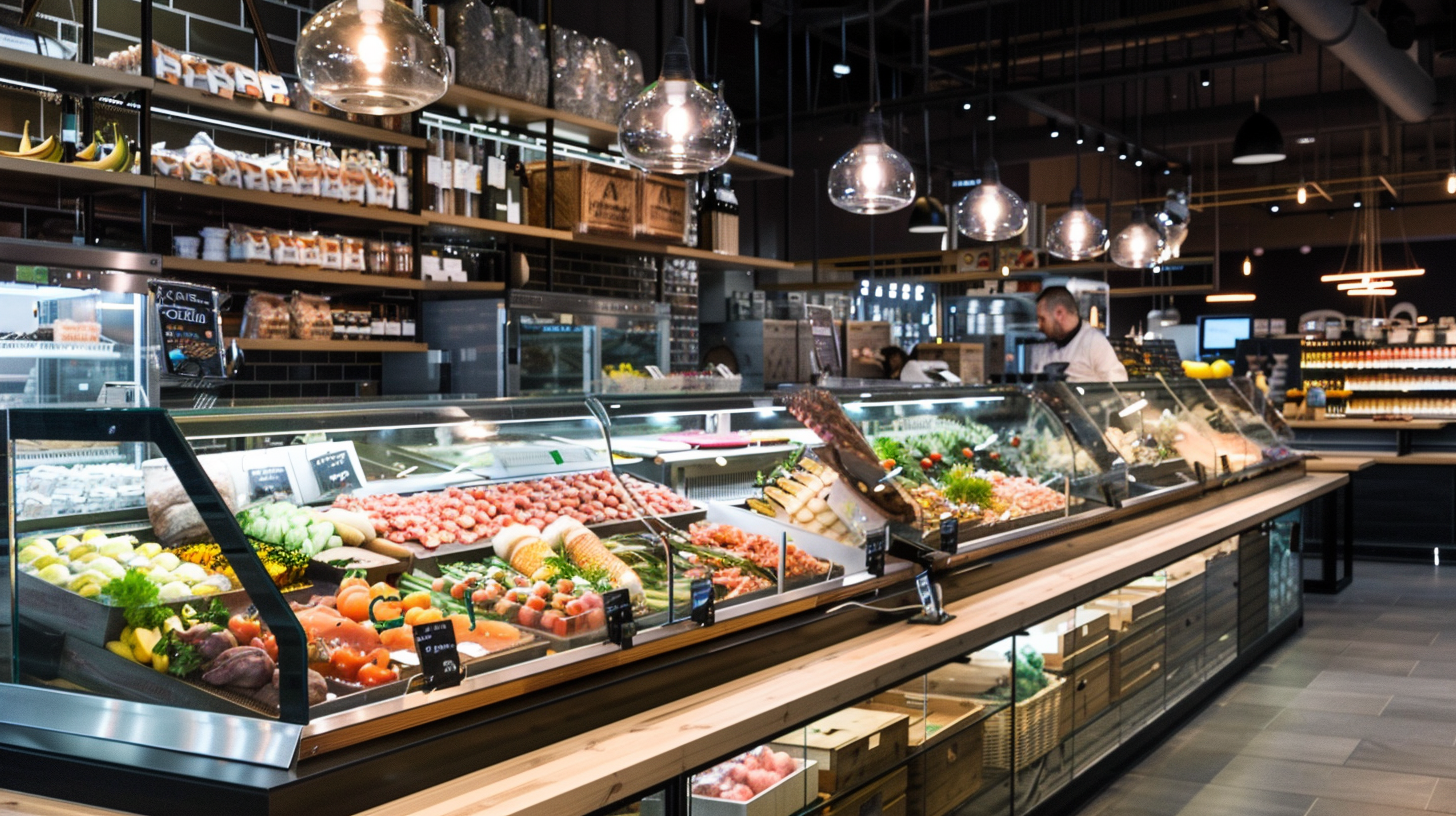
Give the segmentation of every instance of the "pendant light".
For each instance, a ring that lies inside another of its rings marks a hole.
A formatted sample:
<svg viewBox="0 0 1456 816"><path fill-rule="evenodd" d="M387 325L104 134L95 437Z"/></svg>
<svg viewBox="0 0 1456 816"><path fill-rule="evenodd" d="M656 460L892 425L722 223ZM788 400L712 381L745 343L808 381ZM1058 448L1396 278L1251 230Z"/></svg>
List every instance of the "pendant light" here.
<svg viewBox="0 0 1456 816"><path fill-rule="evenodd" d="M1047 231L1046 248L1049 254L1064 260L1079 261L1097 257L1107 250L1108 233L1104 224L1087 210L1080 184L1081 176L1080 67L1080 17L1081 3L1077 2L1075 15L1076 21L1074 40L1074 114L1077 118L1078 146L1076 152L1076 184L1070 196L1070 209L1059 217Z"/></svg>
<svg viewBox="0 0 1456 816"><path fill-rule="evenodd" d="M1286 157L1283 136L1277 125L1260 111L1260 97L1256 95L1254 101L1255 112L1241 124L1234 141L1232 163L1240 165L1268 164L1283 161Z"/></svg>
<svg viewBox="0 0 1456 816"><path fill-rule="evenodd" d="M1118 266L1133 269L1148 269L1160 263L1164 246L1163 236L1149 224L1145 211L1140 202L1132 208L1130 223L1113 238L1110 252L1112 261ZM1138 97L1137 128L1137 138L1141 141L1142 94L1140 90Z"/></svg>
<svg viewBox="0 0 1456 816"><path fill-rule="evenodd" d="M935 234L944 235L948 230L948 218L944 207L940 201L933 196L933 170L931 160L931 143L929 113L928 108L922 106L922 121L925 150L924 157L926 176L925 194L916 198L911 208L908 231L917 234ZM929 30L930 0L924 0L922 32L922 93L929 93Z"/></svg>
<svg viewBox="0 0 1456 816"><path fill-rule="evenodd" d="M450 71L449 55L437 31L405 7L392 0L337 0L312 17L301 31L294 54L301 84L314 99L343 111L375 115L391 115L413 112L440 98L448 88Z"/></svg>
<svg viewBox="0 0 1456 816"><path fill-rule="evenodd" d="M1001 184L998 164L994 158L994 125L988 127L988 157L985 163L981 181L970 189L956 207L956 224L961 233L974 240L992 242L1006 240L1024 232L1028 222L1028 208L1024 201L1013 191ZM994 73L990 50L991 6L988 2L986 7L987 53L987 104L989 110L994 101L993 81Z"/></svg>
<svg viewBox="0 0 1456 816"><path fill-rule="evenodd" d="M674 38L665 53L660 77L626 103L618 119L618 146L628 162L641 169L678 175L703 173L719 168L732 157L737 135L737 123L732 112L719 94L697 82L693 72L686 39L680 35Z"/></svg>
<svg viewBox="0 0 1456 816"><path fill-rule="evenodd" d="M860 142L833 165L829 174L827 189L831 202L842 209L855 214L885 214L903 209L912 203L916 194L914 171L907 159L885 142L883 120L879 108L879 74L876 48L874 2L869 0L869 37L873 103L864 120L864 130Z"/></svg>

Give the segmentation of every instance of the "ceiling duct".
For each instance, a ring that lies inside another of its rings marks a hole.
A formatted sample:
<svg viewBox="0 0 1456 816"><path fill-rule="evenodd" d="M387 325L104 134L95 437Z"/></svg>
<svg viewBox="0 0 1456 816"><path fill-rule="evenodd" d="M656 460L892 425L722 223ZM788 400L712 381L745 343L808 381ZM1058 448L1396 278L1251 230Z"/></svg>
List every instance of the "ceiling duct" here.
<svg viewBox="0 0 1456 816"><path fill-rule="evenodd" d="M1433 114L1437 97L1435 82L1409 55L1390 46L1384 29L1361 6L1352 6L1345 0L1282 0L1280 6L1311 36L1318 41L1355 73L1376 97L1407 122L1423 122Z"/></svg>

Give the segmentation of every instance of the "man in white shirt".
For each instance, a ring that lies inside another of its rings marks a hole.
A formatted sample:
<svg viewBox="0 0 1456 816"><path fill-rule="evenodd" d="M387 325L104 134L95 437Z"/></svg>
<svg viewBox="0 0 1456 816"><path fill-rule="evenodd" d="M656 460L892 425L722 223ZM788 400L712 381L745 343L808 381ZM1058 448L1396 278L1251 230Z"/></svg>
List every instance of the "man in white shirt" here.
<svg viewBox="0 0 1456 816"><path fill-rule="evenodd" d="M1033 373L1041 373L1050 364L1065 363L1067 381L1119 382L1128 380L1127 373L1108 340L1100 331L1082 322L1075 297L1064 287L1054 286L1042 290L1037 299L1036 311L1038 327L1050 340L1031 347L1030 368Z"/></svg>

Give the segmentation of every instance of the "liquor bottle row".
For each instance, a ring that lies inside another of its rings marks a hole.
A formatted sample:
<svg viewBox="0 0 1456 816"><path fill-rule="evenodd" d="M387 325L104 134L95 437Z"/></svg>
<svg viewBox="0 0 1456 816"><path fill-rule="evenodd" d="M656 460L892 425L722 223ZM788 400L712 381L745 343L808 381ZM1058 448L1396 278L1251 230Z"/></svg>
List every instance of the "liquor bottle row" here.
<svg viewBox="0 0 1456 816"><path fill-rule="evenodd" d="M1352 374L1345 377L1345 389L1362 392L1369 391L1456 391L1456 378L1448 374L1426 374L1406 372L1372 373Z"/></svg>
<svg viewBox="0 0 1456 816"><path fill-rule="evenodd" d="M1354 398L1346 401L1345 415L1355 417L1391 415L1407 415L1417 417L1447 417L1456 416L1456 397L1383 397L1381 398Z"/></svg>
<svg viewBox="0 0 1456 816"><path fill-rule="evenodd" d="M1306 344L1301 348L1300 366L1304 369L1370 370L1386 369L1456 369L1456 346L1442 346L1428 345L1351 348L1338 347L1342 340L1317 346Z"/></svg>

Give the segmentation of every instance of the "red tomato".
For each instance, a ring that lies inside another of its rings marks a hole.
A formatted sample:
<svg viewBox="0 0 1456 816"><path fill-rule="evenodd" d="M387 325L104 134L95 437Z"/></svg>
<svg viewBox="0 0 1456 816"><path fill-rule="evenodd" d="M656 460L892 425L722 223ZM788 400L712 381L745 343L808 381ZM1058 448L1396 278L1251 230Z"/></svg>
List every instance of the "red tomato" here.
<svg viewBox="0 0 1456 816"><path fill-rule="evenodd" d="M969 459L974 458L974 452L971 448L967 447L962 449L962 454L964 458Z"/></svg>
<svg viewBox="0 0 1456 816"><path fill-rule="evenodd" d="M988 454L988 458L992 461L996 461L1001 458L999 452L992 451Z"/></svg>
<svg viewBox="0 0 1456 816"><path fill-rule="evenodd" d="M258 619L239 614L231 617L228 622L228 628L234 636L238 643L245 643L250 641L261 633L261 625Z"/></svg>
<svg viewBox="0 0 1456 816"><path fill-rule="evenodd" d="M457 600L462 600L465 596L467 589L465 582L459 582L450 587L450 595Z"/></svg>
<svg viewBox="0 0 1456 816"><path fill-rule="evenodd" d="M538 595L533 595L526 600L526 607L540 612L545 610L547 605L545 599Z"/></svg>
<svg viewBox="0 0 1456 816"><path fill-rule="evenodd" d="M399 675L393 669L383 668L373 663L369 663L359 668L356 678L358 683L367 687L377 686L397 680Z"/></svg>
<svg viewBox="0 0 1456 816"><path fill-rule="evenodd" d="M1010 440L1010 444L1014 447L1019 447L1021 440L1020 436L1015 436Z"/></svg>
<svg viewBox="0 0 1456 816"><path fill-rule="evenodd" d="M923 458L920 462L920 466L925 470L929 470L933 467L934 463L930 458Z"/></svg>
<svg viewBox="0 0 1456 816"><path fill-rule="evenodd" d="M936 452L929 453L929 457L933 462L938 463L942 461L943 457L942 453Z"/></svg>
<svg viewBox="0 0 1456 816"><path fill-rule="evenodd" d="M890 470L894 468L896 464L896 460L888 458L880 462L881 466L886 470Z"/></svg>

